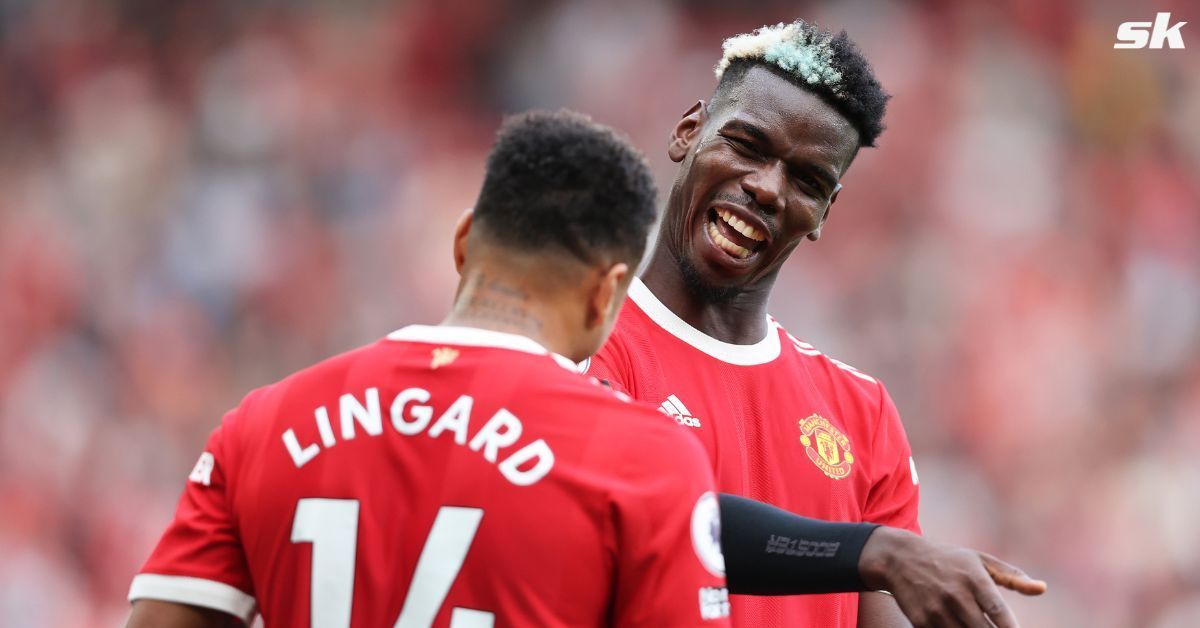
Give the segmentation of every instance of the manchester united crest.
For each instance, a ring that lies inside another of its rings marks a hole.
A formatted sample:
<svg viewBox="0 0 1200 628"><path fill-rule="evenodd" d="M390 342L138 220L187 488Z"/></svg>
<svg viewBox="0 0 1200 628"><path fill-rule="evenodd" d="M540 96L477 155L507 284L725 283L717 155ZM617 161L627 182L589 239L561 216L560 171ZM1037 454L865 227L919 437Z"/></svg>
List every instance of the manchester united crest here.
<svg viewBox="0 0 1200 628"><path fill-rule="evenodd" d="M835 480L844 478L851 473L854 456L850 453L851 445L849 439L826 419L818 415L814 414L798 422L802 433L800 437L801 444L805 446L808 457L824 474Z"/></svg>

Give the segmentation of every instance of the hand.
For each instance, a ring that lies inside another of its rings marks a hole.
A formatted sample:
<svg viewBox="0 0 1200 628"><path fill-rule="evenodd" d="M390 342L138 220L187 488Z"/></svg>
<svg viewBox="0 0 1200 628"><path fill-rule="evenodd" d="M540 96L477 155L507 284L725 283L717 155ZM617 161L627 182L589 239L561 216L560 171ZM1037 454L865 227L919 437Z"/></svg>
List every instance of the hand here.
<svg viewBox="0 0 1200 628"><path fill-rule="evenodd" d="M935 543L905 530L880 526L871 534L860 556L859 569L864 582L871 588L891 592L904 614L914 626L949 626L1017 628L1018 622L999 594L999 586L1027 595L1041 595L1048 588L1044 581L1032 579L1021 570L987 554L969 549Z"/></svg>

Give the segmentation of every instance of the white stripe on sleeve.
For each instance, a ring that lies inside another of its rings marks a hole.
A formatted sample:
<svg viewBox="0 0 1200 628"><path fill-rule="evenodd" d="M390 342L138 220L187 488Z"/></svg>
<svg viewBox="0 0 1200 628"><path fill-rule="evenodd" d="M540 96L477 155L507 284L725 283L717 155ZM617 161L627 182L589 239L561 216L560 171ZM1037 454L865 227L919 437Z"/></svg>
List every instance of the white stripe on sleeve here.
<svg viewBox="0 0 1200 628"><path fill-rule="evenodd" d="M134 577L128 596L130 602L140 599L150 599L187 604L218 610L239 617L249 626L257 613L255 598L228 584L201 578L152 574L139 574Z"/></svg>

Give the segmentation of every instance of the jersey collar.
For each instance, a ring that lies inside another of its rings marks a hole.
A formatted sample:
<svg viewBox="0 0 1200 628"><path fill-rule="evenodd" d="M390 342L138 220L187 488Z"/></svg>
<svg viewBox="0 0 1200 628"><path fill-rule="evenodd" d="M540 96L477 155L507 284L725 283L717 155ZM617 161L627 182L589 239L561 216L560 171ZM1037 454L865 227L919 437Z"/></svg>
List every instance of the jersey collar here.
<svg viewBox="0 0 1200 628"><path fill-rule="evenodd" d="M539 343L526 336L472 327L452 326L409 325L387 335L387 339L395 341L403 341L505 349L538 355L549 355L561 366L572 371L577 371L576 364L564 356L551 352Z"/></svg>
<svg viewBox="0 0 1200 628"><path fill-rule="evenodd" d="M692 326L680 318L660 301L639 278L635 277L631 283L628 291L629 297L654 323L680 340L714 358L733 365L748 366L771 362L779 356L781 345L776 325L770 317L766 317L766 336L756 343L747 345L727 343L711 337Z"/></svg>

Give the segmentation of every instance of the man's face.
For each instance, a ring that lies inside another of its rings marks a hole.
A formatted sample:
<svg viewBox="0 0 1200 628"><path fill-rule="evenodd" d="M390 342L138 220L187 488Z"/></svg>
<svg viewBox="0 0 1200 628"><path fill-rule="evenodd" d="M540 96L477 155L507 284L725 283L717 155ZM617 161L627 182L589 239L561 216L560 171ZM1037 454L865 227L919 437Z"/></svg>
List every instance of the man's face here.
<svg viewBox="0 0 1200 628"><path fill-rule="evenodd" d="M857 152L858 133L843 116L817 96L762 67L754 67L716 103L691 111L676 127L671 137L670 156L682 164L672 190L663 228L666 243L690 282L697 282L709 294L732 296L777 273L792 250L806 237L816 238L839 188L838 182Z"/></svg>

